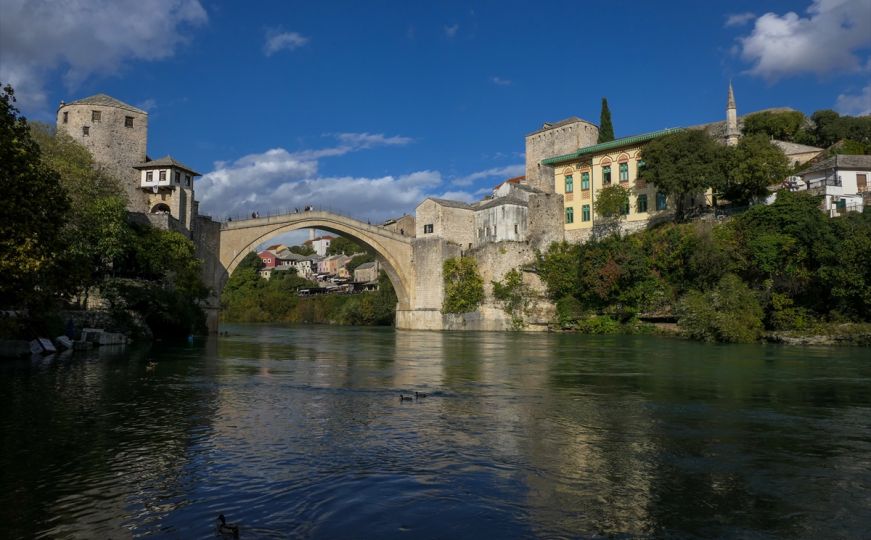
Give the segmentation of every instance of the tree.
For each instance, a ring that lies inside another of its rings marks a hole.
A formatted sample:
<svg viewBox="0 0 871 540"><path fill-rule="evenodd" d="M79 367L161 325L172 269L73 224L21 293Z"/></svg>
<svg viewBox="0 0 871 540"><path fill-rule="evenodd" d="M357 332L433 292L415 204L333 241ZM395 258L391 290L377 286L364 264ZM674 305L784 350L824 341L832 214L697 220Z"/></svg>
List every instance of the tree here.
<svg viewBox="0 0 871 540"><path fill-rule="evenodd" d="M683 331L693 338L708 341L735 342L755 342L761 338L763 329L763 311L755 295L740 278L732 274L727 274L720 281L716 287L705 292L691 291L682 299L678 306L679 324Z"/></svg>
<svg viewBox="0 0 871 540"><path fill-rule="evenodd" d="M448 313L463 313L475 311L484 297L483 280L478 272L476 259L468 257L446 259L443 264L444 293L443 312Z"/></svg>
<svg viewBox="0 0 871 540"><path fill-rule="evenodd" d="M304 245L291 246L287 249L293 253L304 256L307 256L315 254L314 249L308 244L302 244Z"/></svg>
<svg viewBox="0 0 871 540"><path fill-rule="evenodd" d="M552 301L556 302L564 298L572 296L579 289L578 265L580 245L563 241L551 243L544 253L538 253L535 268L537 273L547 286L548 295Z"/></svg>
<svg viewBox="0 0 871 540"><path fill-rule="evenodd" d="M0 201L0 299L0 306L18 307L50 292L40 288L40 278L59 250L61 231L69 209L69 201L61 186L58 174L42 163L40 148L33 139L27 122L14 105L15 100L13 88L7 85L0 92L0 188L4 194Z"/></svg>
<svg viewBox="0 0 871 540"><path fill-rule="evenodd" d="M728 180L724 193L725 197L733 202L745 204L757 199L768 195L768 186L781 183L789 172L789 166L788 159L780 148L770 142L766 136L761 134L744 136L735 148L730 150L730 165L728 169Z"/></svg>
<svg viewBox="0 0 871 540"><path fill-rule="evenodd" d="M346 268L349 273L353 275L354 270L362 264L375 261L375 256L370 253L364 253L362 254L358 254L351 258L351 260L346 264Z"/></svg>
<svg viewBox="0 0 871 540"><path fill-rule="evenodd" d="M607 99L603 97L601 106L599 131L597 143L602 143L612 141L615 137L611 118L611 114L608 105Z"/></svg>
<svg viewBox="0 0 871 540"><path fill-rule="evenodd" d="M717 143L701 130L687 130L663 136L649 142L640 152L646 165L640 170L640 176L643 181L653 184L659 191L665 193L675 205L675 221L685 221L687 204L694 198L703 194L710 188L718 188L724 186L728 161L728 156L725 147Z"/></svg>
<svg viewBox="0 0 871 540"><path fill-rule="evenodd" d="M338 237L331 240L330 244L326 251L327 255L332 255L341 254L352 255L356 253L364 253L366 250L360 246L357 242L343 237Z"/></svg>
<svg viewBox="0 0 871 540"><path fill-rule="evenodd" d="M613 234L619 234L620 230L620 221L628 214L629 208L629 197L630 191L622 186L615 184L606 187L598 191L594 205L594 209L597 214L603 218L601 221L601 234L606 236Z"/></svg>
<svg viewBox="0 0 871 540"><path fill-rule="evenodd" d="M779 112L765 111L752 114L744 118L743 129L742 131L744 135L762 134L770 139L774 139L788 141L794 141L806 122L804 114L798 111L787 111Z"/></svg>

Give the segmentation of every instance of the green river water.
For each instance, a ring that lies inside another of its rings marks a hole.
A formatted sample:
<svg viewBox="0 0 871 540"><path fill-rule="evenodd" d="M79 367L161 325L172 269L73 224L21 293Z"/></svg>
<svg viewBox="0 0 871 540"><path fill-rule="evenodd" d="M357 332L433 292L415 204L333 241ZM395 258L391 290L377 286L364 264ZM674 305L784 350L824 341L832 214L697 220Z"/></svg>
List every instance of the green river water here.
<svg viewBox="0 0 871 540"><path fill-rule="evenodd" d="M215 518L220 512L241 526L241 538L477 538L871 538L871 349L705 344L651 336L596 336L505 333L441 333L319 326L224 325L230 335L179 346L99 350L88 355L0 362L3 390L0 435L0 538L215 538ZM418 390L429 397L399 401Z"/></svg>

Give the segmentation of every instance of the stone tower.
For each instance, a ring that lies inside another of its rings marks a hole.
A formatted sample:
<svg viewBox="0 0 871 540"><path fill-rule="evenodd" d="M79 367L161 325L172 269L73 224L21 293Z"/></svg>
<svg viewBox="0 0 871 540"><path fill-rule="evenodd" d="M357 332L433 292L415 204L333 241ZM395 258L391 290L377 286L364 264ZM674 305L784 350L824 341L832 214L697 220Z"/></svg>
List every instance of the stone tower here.
<svg viewBox="0 0 871 540"><path fill-rule="evenodd" d="M740 132L738 128L737 116L737 112L732 85L730 80L728 91L728 95L726 112L725 143L729 146L736 146L740 137Z"/></svg>
<svg viewBox="0 0 871 540"><path fill-rule="evenodd" d="M132 167L146 161L148 113L104 94L99 94L68 103L61 102L57 112L56 125L59 132L65 132L88 149L97 163L105 170L119 179L128 199L128 210L136 212L145 212L147 204L145 197L139 185L140 173Z"/></svg>
<svg viewBox="0 0 871 540"><path fill-rule="evenodd" d="M544 123L542 128L526 136L525 141L526 173L526 180L529 185L547 193L555 192L553 171L551 167L540 163L544 159L574 152L581 148L596 144L599 130L598 126L574 116L555 123Z"/></svg>

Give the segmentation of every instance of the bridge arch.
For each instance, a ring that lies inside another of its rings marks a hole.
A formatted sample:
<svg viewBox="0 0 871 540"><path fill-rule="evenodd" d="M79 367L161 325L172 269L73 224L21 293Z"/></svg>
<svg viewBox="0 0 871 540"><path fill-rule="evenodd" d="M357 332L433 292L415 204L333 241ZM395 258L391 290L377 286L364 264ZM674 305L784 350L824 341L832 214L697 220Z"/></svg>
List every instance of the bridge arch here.
<svg viewBox="0 0 871 540"><path fill-rule="evenodd" d="M222 225L220 236L220 260L224 271L219 281L219 294L231 274L246 255L258 246L281 234L304 228L314 228L347 237L372 249L388 276L397 295L399 309L408 309L412 305L413 279L411 264L411 243L409 238L388 230L333 213L321 211L306 212L229 222Z"/></svg>

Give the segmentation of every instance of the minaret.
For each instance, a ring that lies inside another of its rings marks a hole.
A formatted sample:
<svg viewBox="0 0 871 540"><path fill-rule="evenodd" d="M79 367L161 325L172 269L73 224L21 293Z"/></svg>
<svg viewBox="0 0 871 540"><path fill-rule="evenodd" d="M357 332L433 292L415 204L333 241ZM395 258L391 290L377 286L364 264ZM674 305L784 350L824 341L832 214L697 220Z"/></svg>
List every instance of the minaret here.
<svg viewBox="0 0 871 540"><path fill-rule="evenodd" d="M732 85L730 80L728 91L728 96L726 112L726 118L725 141L727 146L733 146L737 145L740 134L737 122L737 112Z"/></svg>

